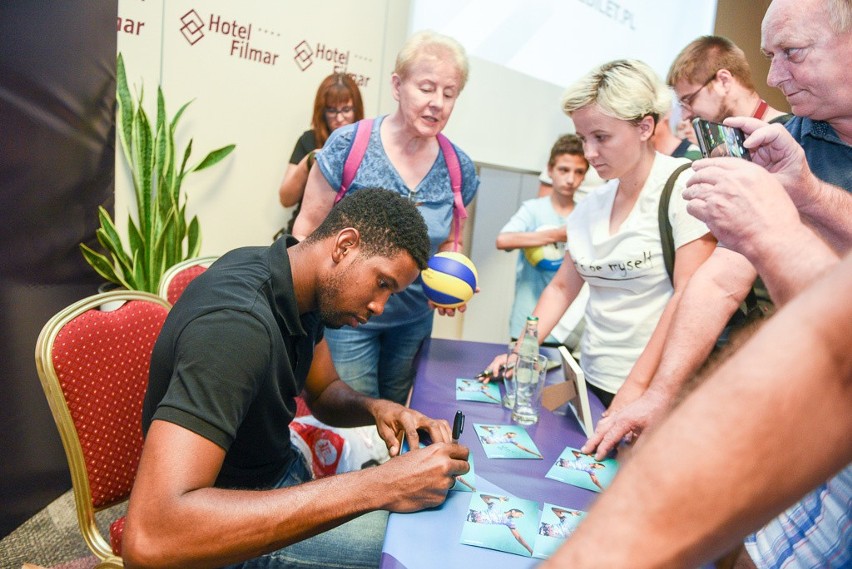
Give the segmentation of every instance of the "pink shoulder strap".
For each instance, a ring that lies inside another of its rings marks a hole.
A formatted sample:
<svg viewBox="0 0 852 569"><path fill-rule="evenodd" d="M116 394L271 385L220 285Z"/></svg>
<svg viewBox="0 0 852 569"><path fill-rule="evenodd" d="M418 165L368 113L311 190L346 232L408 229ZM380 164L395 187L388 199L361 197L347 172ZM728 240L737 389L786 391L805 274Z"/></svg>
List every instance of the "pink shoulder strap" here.
<svg viewBox="0 0 852 569"><path fill-rule="evenodd" d="M461 190L462 180L461 168L457 154L451 143L443 134L439 133L437 138L448 169L450 181L454 199L453 220L454 242L454 251L458 251L460 240L461 222L468 217L463 202Z"/></svg>
<svg viewBox="0 0 852 569"><path fill-rule="evenodd" d="M337 204L343 198L354 178L366 152L373 125L373 118L360 120L355 127L355 135L343 168L341 184L340 188L333 203Z"/></svg>
<svg viewBox="0 0 852 569"><path fill-rule="evenodd" d="M468 217L463 202L461 189L462 183L462 175L461 168L457 153L451 143L443 134L439 133L437 137L439 145L447 166L454 200L453 216L454 250L458 250L460 241L461 221ZM359 121L355 127L355 135L343 168L341 185L334 201L335 205L343 198L352 182L366 152L373 126L374 120L370 118Z"/></svg>

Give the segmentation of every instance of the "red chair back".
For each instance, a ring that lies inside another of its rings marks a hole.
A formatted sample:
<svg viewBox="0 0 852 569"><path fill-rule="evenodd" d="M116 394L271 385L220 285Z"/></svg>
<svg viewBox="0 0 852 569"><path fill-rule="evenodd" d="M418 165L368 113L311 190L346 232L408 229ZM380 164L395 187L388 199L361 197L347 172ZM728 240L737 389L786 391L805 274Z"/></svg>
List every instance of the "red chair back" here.
<svg viewBox="0 0 852 569"><path fill-rule="evenodd" d="M174 265L164 272L159 287L159 295L173 305L178 299L191 281L206 270L218 257L213 256L207 257L199 257L186 260Z"/></svg>
<svg viewBox="0 0 852 569"><path fill-rule="evenodd" d="M133 291L115 291L83 299L54 316L44 327L37 343L36 360L40 378L63 442L70 467L81 531L93 552L100 557L114 554L93 522L95 512L124 501L129 497L142 449L141 415L153 347L168 313L169 303L155 295ZM105 302L121 304L113 310L105 310Z"/></svg>
<svg viewBox="0 0 852 569"><path fill-rule="evenodd" d="M166 299L172 304L174 304L191 281L206 270L207 266L196 265L185 269L176 275L170 282L167 290Z"/></svg>

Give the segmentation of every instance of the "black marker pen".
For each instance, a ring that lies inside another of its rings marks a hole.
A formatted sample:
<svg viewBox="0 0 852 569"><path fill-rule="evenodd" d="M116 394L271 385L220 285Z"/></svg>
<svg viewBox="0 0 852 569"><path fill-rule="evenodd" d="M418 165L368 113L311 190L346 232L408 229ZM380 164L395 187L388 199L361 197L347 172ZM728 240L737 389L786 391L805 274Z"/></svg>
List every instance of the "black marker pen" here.
<svg viewBox="0 0 852 569"><path fill-rule="evenodd" d="M452 442L457 444L464 427L465 417L461 410L456 412L454 419L452 431Z"/></svg>

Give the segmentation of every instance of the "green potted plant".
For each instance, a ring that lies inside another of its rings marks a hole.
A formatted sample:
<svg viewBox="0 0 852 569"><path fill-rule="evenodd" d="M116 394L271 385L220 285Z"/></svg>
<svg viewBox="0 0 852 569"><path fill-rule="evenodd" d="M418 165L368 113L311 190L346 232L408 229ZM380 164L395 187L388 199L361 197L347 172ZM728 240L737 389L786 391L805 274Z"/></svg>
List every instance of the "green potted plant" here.
<svg viewBox="0 0 852 569"><path fill-rule="evenodd" d="M230 154L236 146L232 144L212 151L196 165L187 167L192 149L192 138L182 153L176 151L174 137L178 121L191 101L184 104L168 122L162 89L158 87L156 123L151 123L142 106L143 90L139 93L138 102L134 100L128 87L123 59L120 53L117 60L117 128L121 146L132 176L136 205L137 221L128 213L127 250L109 213L103 207L99 207L100 228L96 231L97 240L109 256L98 252L83 244L79 245L85 260L106 280L126 288L156 293L163 272L178 262L199 255L201 232L197 216L186 222L186 196L181 194L182 182L186 176L214 165Z"/></svg>

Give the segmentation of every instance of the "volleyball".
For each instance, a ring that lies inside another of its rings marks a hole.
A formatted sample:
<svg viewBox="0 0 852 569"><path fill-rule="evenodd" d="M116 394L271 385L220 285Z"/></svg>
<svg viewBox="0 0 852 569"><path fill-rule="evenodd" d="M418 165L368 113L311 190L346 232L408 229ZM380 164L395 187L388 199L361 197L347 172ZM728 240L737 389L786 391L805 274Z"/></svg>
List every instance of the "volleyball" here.
<svg viewBox="0 0 852 569"><path fill-rule="evenodd" d="M455 308L465 303L472 298L477 286L478 276L477 271L471 260L461 253L453 252L440 252L430 258L428 262L428 268L421 272L424 292L429 300L440 307L449 308Z"/></svg>
<svg viewBox="0 0 852 569"><path fill-rule="evenodd" d="M564 249L564 244L560 243L553 243L547 245L525 248L524 255L527 261L535 268L544 271L555 271L559 269L565 254ZM543 225L535 231L547 230L556 228L556 226L550 225Z"/></svg>

